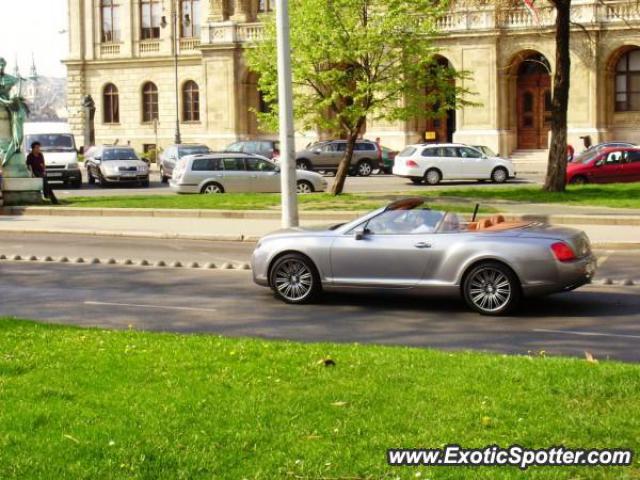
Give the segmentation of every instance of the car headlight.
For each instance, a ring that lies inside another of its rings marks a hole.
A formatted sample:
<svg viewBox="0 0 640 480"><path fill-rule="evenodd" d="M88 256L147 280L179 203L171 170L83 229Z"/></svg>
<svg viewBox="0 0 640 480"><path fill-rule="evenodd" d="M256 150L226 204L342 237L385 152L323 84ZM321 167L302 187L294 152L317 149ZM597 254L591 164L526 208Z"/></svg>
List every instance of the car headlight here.
<svg viewBox="0 0 640 480"><path fill-rule="evenodd" d="M112 166L101 166L100 168L104 174L110 175L116 174L117 172L116 168Z"/></svg>
<svg viewBox="0 0 640 480"><path fill-rule="evenodd" d="M79 165L77 161L74 161L67 163L66 168L68 170L75 170L79 168Z"/></svg>
<svg viewBox="0 0 640 480"><path fill-rule="evenodd" d="M148 172L148 166L144 165L142 166L138 166L138 172L144 173Z"/></svg>

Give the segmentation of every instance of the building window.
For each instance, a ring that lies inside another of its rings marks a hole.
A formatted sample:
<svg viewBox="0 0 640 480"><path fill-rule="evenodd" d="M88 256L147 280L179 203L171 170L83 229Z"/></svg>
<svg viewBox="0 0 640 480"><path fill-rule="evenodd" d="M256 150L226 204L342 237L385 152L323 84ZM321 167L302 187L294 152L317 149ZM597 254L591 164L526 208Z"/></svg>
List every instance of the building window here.
<svg viewBox="0 0 640 480"><path fill-rule="evenodd" d="M620 112L631 111L640 111L640 49L634 49L623 55L616 66L615 81L615 110Z"/></svg>
<svg viewBox="0 0 640 480"><path fill-rule="evenodd" d="M201 14L200 5L200 0L181 0L181 36L184 38L196 38L200 37L201 28L200 21Z"/></svg>
<svg viewBox="0 0 640 480"><path fill-rule="evenodd" d="M105 124L115 124L119 123L119 99L118 90L116 86L110 83L105 86L103 93L103 106L104 114L103 119Z"/></svg>
<svg viewBox="0 0 640 480"><path fill-rule="evenodd" d="M116 0L101 0L100 6L101 12L101 40L103 43L120 42L120 13L119 6L116 2Z"/></svg>
<svg viewBox="0 0 640 480"><path fill-rule="evenodd" d="M195 82L190 80L185 83L183 87L183 93L182 97L183 103L183 121L188 122L196 122L200 120L200 114L199 87Z"/></svg>
<svg viewBox="0 0 640 480"><path fill-rule="evenodd" d="M271 12L274 8L274 6L275 0L259 0L258 5L258 12L260 13L264 13Z"/></svg>
<svg viewBox="0 0 640 480"><path fill-rule="evenodd" d="M141 0L141 36L142 40L152 39L156 39L160 38L160 34L162 13L162 5L160 0Z"/></svg>
<svg viewBox="0 0 640 480"><path fill-rule="evenodd" d="M142 96L142 102L143 122L148 123L158 120L159 116L158 99L158 90L156 85L152 82L148 82L143 85Z"/></svg>

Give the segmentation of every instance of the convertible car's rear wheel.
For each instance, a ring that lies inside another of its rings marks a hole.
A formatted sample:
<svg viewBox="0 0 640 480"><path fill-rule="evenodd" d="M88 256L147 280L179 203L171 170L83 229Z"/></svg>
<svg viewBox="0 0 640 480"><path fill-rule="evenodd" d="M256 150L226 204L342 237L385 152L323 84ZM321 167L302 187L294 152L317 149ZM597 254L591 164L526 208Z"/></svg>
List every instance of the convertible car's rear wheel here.
<svg viewBox="0 0 640 480"><path fill-rule="evenodd" d="M319 276L315 267L309 259L302 255L293 253L285 255L277 260L273 266L270 273L270 283L271 287L277 296L287 303L294 304L302 304L311 302L317 296L321 289Z"/></svg>
<svg viewBox="0 0 640 480"><path fill-rule="evenodd" d="M465 277L463 285L463 296L469 307L484 315L503 315L513 310L519 302L521 296L518 278L508 267L498 262L485 262L474 267Z"/></svg>

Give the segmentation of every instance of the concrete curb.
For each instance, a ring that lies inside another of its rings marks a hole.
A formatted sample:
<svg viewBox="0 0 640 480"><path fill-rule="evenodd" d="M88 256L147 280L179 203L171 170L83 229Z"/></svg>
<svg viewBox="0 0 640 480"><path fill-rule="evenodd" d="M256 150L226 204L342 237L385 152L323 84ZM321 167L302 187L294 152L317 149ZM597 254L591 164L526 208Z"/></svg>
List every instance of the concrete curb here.
<svg viewBox="0 0 640 480"><path fill-rule="evenodd" d="M3 233L26 234L44 234L69 235L121 238L175 239L186 240L220 242L239 242L254 243L261 239L263 235L198 235L171 233L147 232L137 232L133 231L125 232L64 229L18 229L2 231ZM608 242L592 242L592 248L600 250L623 250L627 251L636 250L640 250L640 241L634 242Z"/></svg>
<svg viewBox="0 0 640 480"><path fill-rule="evenodd" d="M49 216L72 217L122 217L161 218L192 218L277 220L281 218L281 213L276 210L208 210L186 209L157 209L91 208L47 207L2 207L0 211L0 215L7 216ZM508 221L542 221L562 225L605 225L628 226L640 226L640 215L588 215L566 214L543 215L533 214L516 214L507 212L503 214ZM322 220L339 222L352 220L366 213L366 211L323 211L300 211L300 220Z"/></svg>

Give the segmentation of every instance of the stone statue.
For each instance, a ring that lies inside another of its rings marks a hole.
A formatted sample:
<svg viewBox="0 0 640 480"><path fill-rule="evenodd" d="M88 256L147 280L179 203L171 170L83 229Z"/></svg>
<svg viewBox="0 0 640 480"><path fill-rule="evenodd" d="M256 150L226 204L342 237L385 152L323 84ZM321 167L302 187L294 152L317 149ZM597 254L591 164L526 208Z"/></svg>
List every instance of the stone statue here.
<svg viewBox="0 0 640 480"><path fill-rule="evenodd" d="M96 109L95 102L91 96L92 95L86 95L83 100L83 106L85 113L84 138L84 147L85 151L88 147L95 145L95 117Z"/></svg>
<svg viewBox="0 0 640 480"><path fill-rule="evenodd" d="M16 177L29 176L25 163L25 159L22 150L24 138L24 124L28 115L29 111L24 99L19 94L12 94L13 89L21 80L18 78L5 73L6 62L4 58L0 58L0 105L8 112L11 126L11 138L7 140L0 139L0 155L4 172Z"/></svg>

